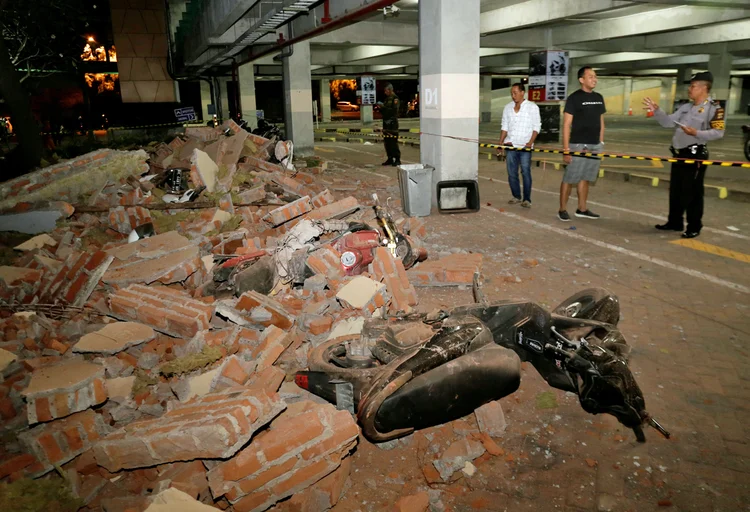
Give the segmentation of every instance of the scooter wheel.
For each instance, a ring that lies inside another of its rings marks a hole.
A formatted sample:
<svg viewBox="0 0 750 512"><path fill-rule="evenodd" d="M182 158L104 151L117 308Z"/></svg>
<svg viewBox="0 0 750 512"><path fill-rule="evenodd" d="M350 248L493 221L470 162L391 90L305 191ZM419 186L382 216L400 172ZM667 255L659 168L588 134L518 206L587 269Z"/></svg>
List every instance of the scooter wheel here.
<svg viewBox="0 0 750 512"><path fill-rule="evenodd" d="M308 366L311 371L319 371L324 372L334 377L349 381L353 379L359 379L368 380L379 374L382 370L383 366L379 366L368 368L347 368L334 361L342 362L342 357L346 350L346 343L350 341L359 340L360 334L354 335L347 335L335 338L320 345L311 352L308 359Z"/></svg>

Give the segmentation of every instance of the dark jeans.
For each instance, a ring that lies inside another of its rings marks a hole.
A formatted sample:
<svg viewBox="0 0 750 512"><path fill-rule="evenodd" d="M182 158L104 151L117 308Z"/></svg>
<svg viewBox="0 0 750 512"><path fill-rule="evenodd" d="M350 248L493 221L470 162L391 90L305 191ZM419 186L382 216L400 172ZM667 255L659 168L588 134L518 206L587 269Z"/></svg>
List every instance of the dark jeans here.
<svg viewBox="0 0 750 512"><path fill-rule="evenodd" d="M669 209L668 224L676 228L683 228L683 216L687 211L687 232L700 232L702 227L702 219L704 208L704 178L706 169L706 165L687 164L683 162L676 162L671 164L669 195ZM690 158L681 154L679 156L685 158Z"/></svg>
<svg viewBox="0 0 750 512"><path fill-rule="evenodd" d="M526 151L506 150L506 160L509 183L513 197L517 199L521 199L531 202L531 189L532 185L531 168L531 151ZM519 163L523 180L523 197L522 197L519 180Z"/></svg>

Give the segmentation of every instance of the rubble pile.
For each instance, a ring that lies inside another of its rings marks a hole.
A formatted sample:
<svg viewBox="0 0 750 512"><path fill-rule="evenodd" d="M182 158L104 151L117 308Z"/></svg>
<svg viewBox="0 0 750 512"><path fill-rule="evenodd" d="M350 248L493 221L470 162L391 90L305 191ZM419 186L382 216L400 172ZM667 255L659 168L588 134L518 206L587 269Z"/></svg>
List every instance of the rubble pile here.
<svg viewBox="0 0 750 512"><path fill-rule="evenodd" d="M297 510L327 510L337 502L347 480L360 431L354 417L293 384L294 371L306 369L308 352L327 340L361 329L363 318L406 316L418 305L417 285L471 284L474 273L481 268L481 257L420 262L409 271L393 249L384 247L376 211L363 190L339 199L333 193L352 184L336 178L322 159L295 160L293 168L273 162L275 141L252 135L230 121L221 128L187 128L185 136L151 148L152 152L97 152L43 173L25 178L30 183L1 185L21 192L0 218L14 226L44 216L43 233L18 247L16 265L0 267L0 414L5 441L0 452L0 482L60 474L89 511L168 510L167 505L190 507L191 503L238 511L266 510L281 501ZM425 232L423 220L399 218L393 221L416 255ZM174 178L181 167L187 170L165 190L158 182ZM453 469L452 462L438 469L443 474ZM55 176L68 177L62 187ZM109 166L101 173L96 162Z"/></svg>

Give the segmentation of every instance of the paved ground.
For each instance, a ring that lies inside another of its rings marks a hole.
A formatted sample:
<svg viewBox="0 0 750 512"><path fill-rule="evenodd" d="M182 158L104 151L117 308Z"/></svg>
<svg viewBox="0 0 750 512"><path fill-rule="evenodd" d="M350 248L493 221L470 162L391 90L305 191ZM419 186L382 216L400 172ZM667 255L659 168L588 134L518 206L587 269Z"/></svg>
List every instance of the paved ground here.
<svg viewBox="0 0 750 512"><path fill-rule="evenodd" d="M363 440L355 456L352 484L335 511L386 510L401 496L429 488L437 510L544 511L612 510L617 511L683 510L718 511L750 510L750 448L748 444L750 356L746 343L750 340L750 219L746 204L706 198L705 230L694 247L682 246L678 237L657 232L652 225L662 220L667 204L667 190L602 180L592 189L590 207L602 215L601 220L563 223L556 219L560 172L534 167L533 209L506 205L509 195L503 163L480 159L482 210L476 214L428 216L428 247L432 255L456 248L484 254L485 293L489 299L528 298L551 308L577 290L592 286L606 287L618 295L622 306L621 329L633 348L630 362L645 396L648 410L674 434L671 440L662 439L655 431L647 432L648 443L640 444L611 417L585 414L573 396L550 389L531 368L525 368L520 391L502 401L509 427L504 437L497 440L505 452L502 456L484 456L476 461L478 473L447 484L429 483L429 453L465 436L474 427L471 419L411 435L394 450L382 450ZM396 169L371 166L383 160L383 147L321 142L317 147L318 154L339 163L342 182L397 198ZM471 301L471 290L420 290L420 308L450 307ZM418 162L418 148L404 147L403 162ZM551 391L557 403L543 409L540 394ZM539 265L529 269L523 260L538 259Z"/></svg>
<svg viewBox="0 0 750 512"><path fill-rule="evenodd" d="M639 116L607 116L605 133L606 151L627 154L635 154L666 157L670 155L668 149L671 142L672 130L661 128L654 120ZM750 116L731 116L727 123L728 127L724 138L709 144L711 158L730 161L744 161L742 124L750 124ZM712 184L750 193L750 169L711 166L707 173L706 182ZM657 176L668 177L670 164L666 163L607 159L603 165L604 169L626 172L637 172ZM499 137L500 125L499 121L480 125L479 137L482 142L496 143ZM358 127L362 126L358 120L326 123L321 124L319 128ZM401 128L419 128L419 119L401 119L400 124ZM551 162L562 162L560 157L540 154L538 158L544 158ZM544 144L537 147L560 149L560 144ZM381 127L382 123L377 120L371 127Z"/></svg>

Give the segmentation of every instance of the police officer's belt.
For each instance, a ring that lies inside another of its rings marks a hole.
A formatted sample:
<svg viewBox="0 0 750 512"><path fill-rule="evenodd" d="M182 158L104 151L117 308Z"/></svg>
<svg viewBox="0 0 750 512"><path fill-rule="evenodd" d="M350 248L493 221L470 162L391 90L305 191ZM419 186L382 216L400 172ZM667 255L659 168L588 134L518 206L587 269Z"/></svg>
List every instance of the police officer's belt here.
<svg viewBox="0 0 750 512"><path fill-rule="evenodd" d="M689 157L702 158L708 158L708 149L706 145L702 144L694 144L683 148L677 149L670 145L670 150L673 156L678 157L683 157L691 158Z"/></svg>

